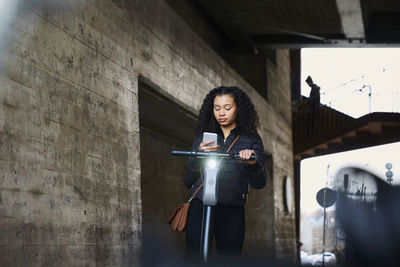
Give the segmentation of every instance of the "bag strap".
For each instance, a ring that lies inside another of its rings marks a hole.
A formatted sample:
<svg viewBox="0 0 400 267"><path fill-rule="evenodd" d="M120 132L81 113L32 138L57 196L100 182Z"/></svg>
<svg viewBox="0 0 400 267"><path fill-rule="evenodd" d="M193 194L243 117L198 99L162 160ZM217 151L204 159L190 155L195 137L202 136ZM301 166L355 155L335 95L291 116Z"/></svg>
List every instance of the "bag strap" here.
<svg viewBox="0 0 400 267"><path fill-rule="evenodd" d="M201 188L202 188L203 184L202 182L201 184L196 190L193 194L188 201L189 202L194 198L195 198L196 195ZM231 144L226 151L226 153L230 153L229 152L238 139L239 139L240 135L238 135ZM221 160L222 162L222 159Z"/></svg>
<svg viewBox="0 0 400 267"><path fill-rule="evenodd" d="M229 152L238 139L239 139L240 135L238 135L234 140L226 151L226 153L230 153Z"/></svg>
<svg viewBox="0 0 400 267"><path fill-rule="evenodd" d="M194 198L195 198L196 195L201 188L202 188L203 184L202 182L201 184L196 190L191 197L188 202L189 202Z"/></svg>

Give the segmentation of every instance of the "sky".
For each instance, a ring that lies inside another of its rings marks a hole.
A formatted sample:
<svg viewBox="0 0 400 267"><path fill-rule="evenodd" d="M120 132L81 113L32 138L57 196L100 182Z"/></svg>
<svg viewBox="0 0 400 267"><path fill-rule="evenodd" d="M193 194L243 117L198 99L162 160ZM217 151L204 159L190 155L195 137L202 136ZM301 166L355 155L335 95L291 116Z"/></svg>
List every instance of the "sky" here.
<svg viewBox="0 0 400 267"><path fill-rule="evenodd" d="M301 50L301 58L302 94L308 97L310 89L304 81L309 74L321 88L321 103L329 105L334 108L356 118L375 111L400 112L400 48L309 48ZM325 186L327 176L332 174L334 169L347 162L355 162L375 168L383 173L387 172L384 165L389 162L393 165L394 180L393 184L400 183L400 142L392 144L334 154L303 160L301 164L301 212L311 212L320 208L315 198L317 191ZM370 101L368 94L370 87L372 92Z"/></svg>
<svg viewBox="0 0 400 267"><path fill-rule="evenodd" d="M302 63L301 78L301 85L302 94L308 97L310 89L304 81L309 74L313 79L315 83L321 87L321 103L332 107L356 118L371 112L377 111L394 112L400 112L400 92L399 88L400 84L400 48L307 48L301 50L301 59Z"/></svg>

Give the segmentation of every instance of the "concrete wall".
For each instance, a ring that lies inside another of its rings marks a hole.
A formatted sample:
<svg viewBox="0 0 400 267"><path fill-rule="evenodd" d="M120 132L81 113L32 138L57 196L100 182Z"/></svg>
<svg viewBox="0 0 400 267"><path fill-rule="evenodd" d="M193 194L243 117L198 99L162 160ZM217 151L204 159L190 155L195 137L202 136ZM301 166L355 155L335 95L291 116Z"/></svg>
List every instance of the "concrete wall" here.
<svg viewBox="0 0 400 267"><path fill-rule="evenodd" d="M140 147L138 109L138 77L142 76L156 84L173 98L197 111L206 93L215 86L235 84L244 89L253 100L261 119L260 131L266 150L273 155L273 192L274 203L263 202L250 216L257 216L262 212L274 218L273 224L257 230L260 236L271 236L270 229L274 229L274 256L295 259L295 237L294 214L285 215L283 211L281 181L284 175L292 176L292 145L291 140L289 51L277 51L277 63L268 65L268 79L269 99L268 103L237 74L186 25L163 1L74 0L42 1L21 1L14 18L8 24L0 39L9 41L2 44L7 52L0 55L1 70L0 87L0 223L3 233L0 237L0 260L4 265L17 266L42 265L125 265L137 263L140 254L142 226L140 167ZM256 197L271 189L250 192ZM263 206L274 205L272 214ZM254 242L249 234L248 243Z"/></svg>
<svg viewBox="0 0 400 267"><path fill-rule="evenodd" d="M283 180L285 176L290 177L292 186L294 185L291 121L290 88L290 55L289 51L277 51L276 64L268 59L267 66L267 79L268 97L270 108L274 110L273 115L269 112L261 113L266 115L261 124L264 129L265 136L263 136L264 145L273 157L273 170L274 174L273 181L274 198L275 202L274 205L275 209L274 213L275 231L275 253L278 258L292 259L296 257L296 240L296 233L294 203L292 203L292 212L286 213L284 209L283 194ZM292 187L292 196L294 196L294 188Z"/></svg>

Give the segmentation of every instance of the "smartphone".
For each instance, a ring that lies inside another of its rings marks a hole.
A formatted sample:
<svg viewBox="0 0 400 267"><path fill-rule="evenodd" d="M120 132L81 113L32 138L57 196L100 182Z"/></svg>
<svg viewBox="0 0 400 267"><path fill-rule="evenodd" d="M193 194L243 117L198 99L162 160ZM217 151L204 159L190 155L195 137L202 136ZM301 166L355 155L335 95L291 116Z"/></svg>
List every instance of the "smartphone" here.
<svg viewBox="0 0 400 267"><path fill-rule="evenodd" d="M206 146L211 146L218 145L218 135L216 133L204 132L203 133L203 141L208 142L208 141L212 141L214 142L209 144Z"/></svg>

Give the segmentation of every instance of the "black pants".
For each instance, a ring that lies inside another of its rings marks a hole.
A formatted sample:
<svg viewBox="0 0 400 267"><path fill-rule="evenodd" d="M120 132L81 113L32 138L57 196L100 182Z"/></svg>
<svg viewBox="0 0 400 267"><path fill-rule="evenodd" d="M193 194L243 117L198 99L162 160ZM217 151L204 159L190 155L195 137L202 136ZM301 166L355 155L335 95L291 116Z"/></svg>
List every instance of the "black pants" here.
<svg viewBox="0 0 400 267"><path fill-rule="evenodd" d="M245 227L245 211L244 206L238 205L224 205L218 204L215 208L215 219L214 232L218 256L231 257L239 257L241 253L244 241ZM186 250L189 257L195 259L199 257L200 244L201 240L201 233L203 209L203 205L201 201L197 199L193 199L191 203L189 211L186 232Z"/></svg>

